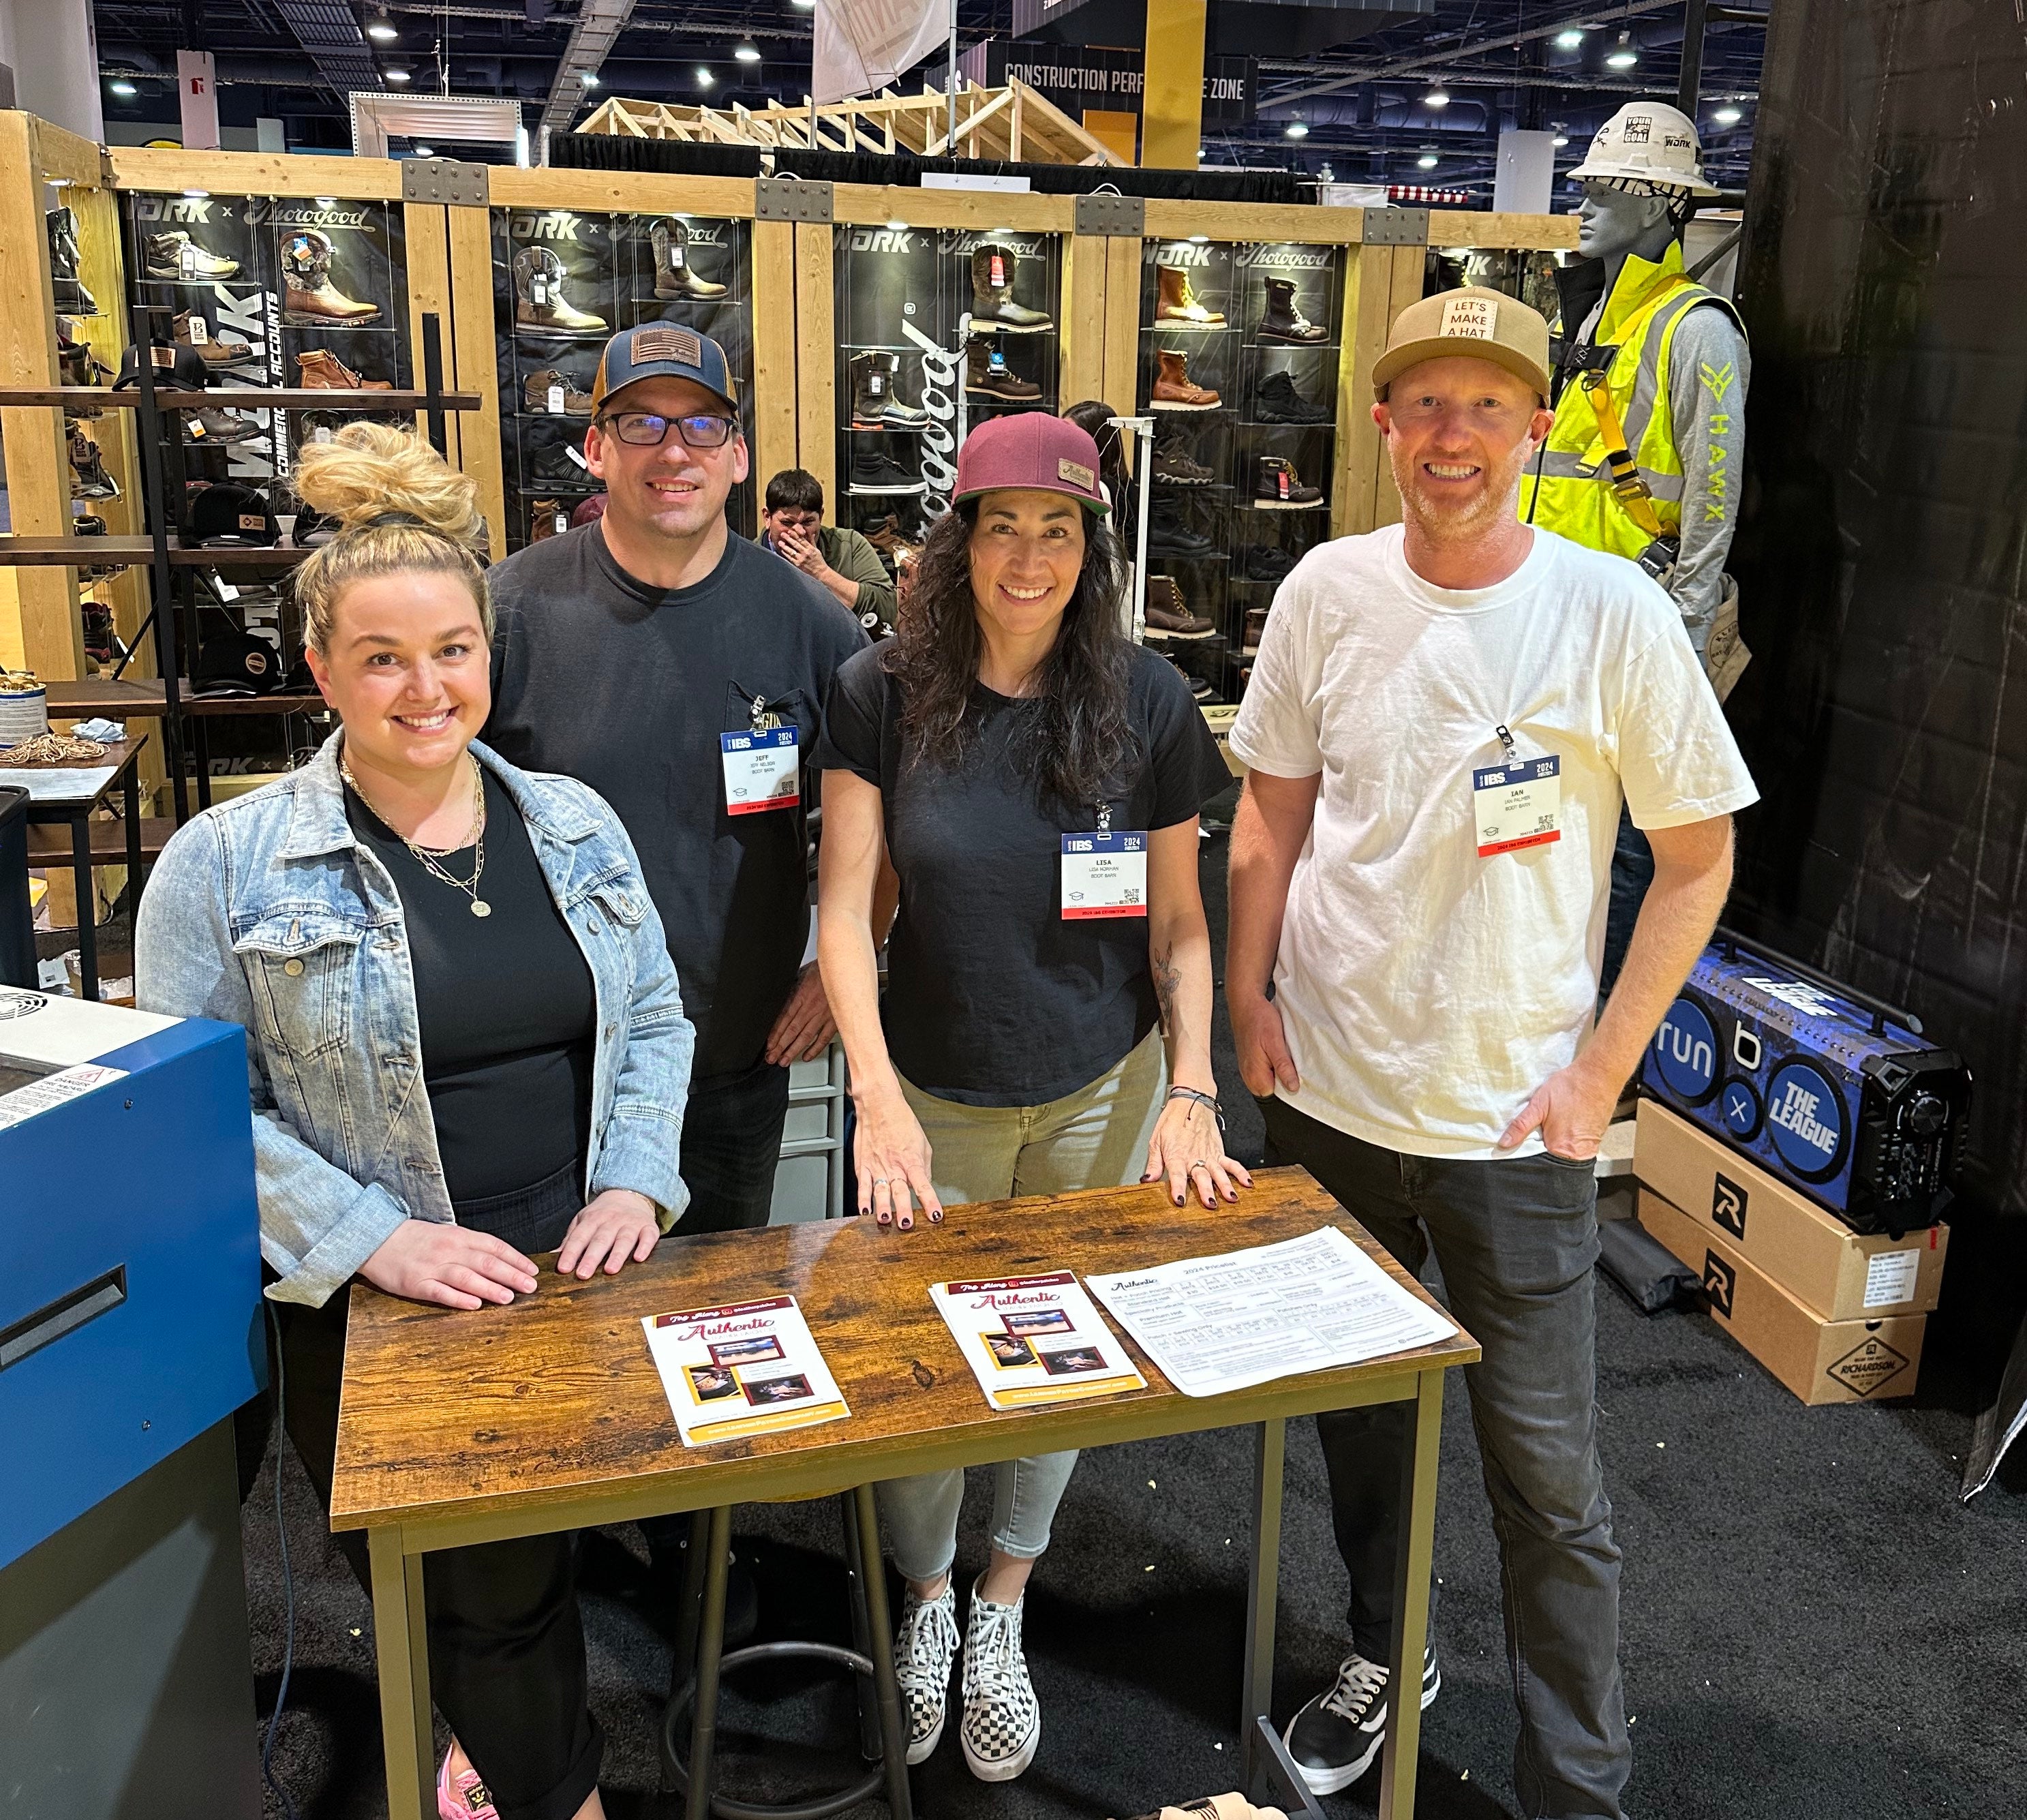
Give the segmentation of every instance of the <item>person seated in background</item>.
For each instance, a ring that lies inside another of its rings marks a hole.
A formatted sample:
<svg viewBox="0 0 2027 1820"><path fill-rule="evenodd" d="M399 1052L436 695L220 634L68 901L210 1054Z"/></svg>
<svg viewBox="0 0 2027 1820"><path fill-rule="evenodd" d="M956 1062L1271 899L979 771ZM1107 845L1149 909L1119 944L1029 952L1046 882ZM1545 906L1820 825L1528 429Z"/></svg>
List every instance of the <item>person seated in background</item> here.
<svg viewBox="0 0 2027 1820"><path fill-rule="evenodd" d="M868 634L877 638L892 636L897 610L897 589L874 546L859 532L822 522L822 485L812 474L796 467L777 473L766 484L760 543L806 574L855 615Z"/></svg>
<svg viewBox="0 0 2027 1820"><path fill-rule="evenodd" d="M269 1297L278 1306L286 1427L327 1508L331 1490L351 1281L360 1277L390 1296L475 1312L644 1258L689 1199L678 1168L694 1040L660 921L627 833L607 802L581 782L511 766L474 739L489 713L491 617L475 484L408 432L360 422L302 451L295 483L305 501L342 527L297 571L310 669L342 727L302 769L195 818L168 842L139 905L135 942L137 1003L153 1012L240 1024L246 1032L259 1216ZM432 1552L423 1567L434 1695L453 1733L438 1779L438 1811L474 1820L600 1820L601 1730L590 1712L573 1536L566 1531ZM364 1585L367 1576L363 1535L338 1538Z"/></svg>

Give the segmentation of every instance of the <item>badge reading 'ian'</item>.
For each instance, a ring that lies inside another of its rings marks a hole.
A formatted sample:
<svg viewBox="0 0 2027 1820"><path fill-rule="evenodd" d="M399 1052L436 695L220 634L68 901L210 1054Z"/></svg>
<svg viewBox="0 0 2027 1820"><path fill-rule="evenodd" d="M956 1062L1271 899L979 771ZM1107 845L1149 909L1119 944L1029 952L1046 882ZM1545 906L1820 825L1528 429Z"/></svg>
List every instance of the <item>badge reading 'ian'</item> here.
<svg viewBox="0 0 2027 1820"><path fill-rule="evenodd" d="M1440 336L1489 340L1493 339L1497 306L1495 299L1460 297L1445 302L1439 332Z"/></svg>

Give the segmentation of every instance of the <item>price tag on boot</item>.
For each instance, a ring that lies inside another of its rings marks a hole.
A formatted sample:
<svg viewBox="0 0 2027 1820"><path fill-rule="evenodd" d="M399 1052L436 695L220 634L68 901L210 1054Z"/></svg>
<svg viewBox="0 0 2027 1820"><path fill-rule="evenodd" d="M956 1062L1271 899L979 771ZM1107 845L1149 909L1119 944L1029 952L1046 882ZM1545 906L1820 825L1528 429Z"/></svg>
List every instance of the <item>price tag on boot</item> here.
<svg viewBox="0 0 2027 1820"><path fill-rule="evenodd" d="M1497 766L1474 770L1472 775L1472 807L1478 855L1487 857L1560 840L1560 757L1553 755L1534 759L1512 759Z"/></svg>
<svg viewBox="0 0 2027 1820"><path fill-rule="evenodd" d="M1064 920L1146 916L1147 836L1144 831L1100 832L1065 834L1061 837L1061 914Z"/></svg>
<svg viewBox="0 0 2027 1820"><path fill-rule="evenodd" d="M547 389L547 408L549 413L559 415L565 414L564 386L559 382L550 386Z"/></svg>
<svg viewBox="0 0 2027 1820"><path fill-rule="evenodd" d="M200 347L208 344L211 339L208 324L205 319L193 313L188 317L187 326L188 339L192 345Z"/></svg>
<svg viewBox="0 0 2027 1820"><path fill-rule="evenodd" d="M790 726L744 733L721 733L722 762L728 813L738 815L792 807L800 800L800 773L798 729Z"/></svg>

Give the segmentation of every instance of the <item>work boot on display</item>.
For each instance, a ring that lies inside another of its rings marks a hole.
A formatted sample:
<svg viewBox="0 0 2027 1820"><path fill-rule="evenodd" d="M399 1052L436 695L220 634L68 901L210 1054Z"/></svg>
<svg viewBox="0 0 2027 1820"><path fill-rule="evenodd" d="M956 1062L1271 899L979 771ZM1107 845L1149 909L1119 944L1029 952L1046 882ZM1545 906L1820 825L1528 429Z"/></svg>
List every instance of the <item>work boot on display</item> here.
<svg viewBox="0 0 2027 1820"><path fill-rule="evenodd" d="M1274 545L1250 546L1245 554L1244 572L1246 578L1277 584L1286 578L1294 566L1294 559L1285 551Z"/></svg>
<svg viewBox="0 0 2027 1820"><path fill-rule="evenodd" d="M1152 641L1169 638L1200 639L1213 637L1217 629L1214 620L1191 611L1176 579L1166 576L1152 576L1148 580L1143 610L1146 637Z"/></svg>
<svg viewBox="0 0 2027 1820"><path fill-rule="evenodd" d="M311 349L294 356L299 375L299 386L307 389L391 391L394 389L390 381L364 379L327 349Z"/></svg>
<svg viewBox="0 0 2027 1820"><path fill-rule="evenodd" d="M1257 651L1263 635L1270 608L1264 607L1246 609L1242 644L1242 650L1249 653Z"/></svg>
<svg viewBox="0 0 2027 1820"><path fill-rule="evenodd" d="M236 260L213 254L196 243L186 231L174 231L144 237L144 276L154 281L206 282L231 278L238 274L240 267Z"/></svg>
<svg viewBox="0 0 2027 1820"><path fill-rule="evenodd" d="M590 395L577 389L559 370L551 367L531 373L524 382L523 397L525 410L538 414L589 417L593 409Z"/></svg>
<svg viewBox="0 0 2027 1820"><path fill-rule="evenodd" d="M1265 280L1266 295L1265 312L1257 330L1256 338L1262 341L1277 341L1298 345L1313 345L1327 341L1329 334L1326 327L1311 323L1302 316L1294 303L1294 285L1292 280L1270 279Z"/></svg>
<svg viewBox="0 0 2027 1820"><path fill-rule="evenodd" d="M328 274L335 253L332 241L323 233L312 230L297 230L282 235L278 253L284 282L284 323L294 327L358 327L376 321L382 313L378 306L346 297L331 284Z"/></svg>
<svg viewBox="0 0 2027 1820"><path fill-rule="evenodd" d="M516 327L570 335L605 332L608 326L603 317L574 308L564 297L565 268L556 254L545 248L530 248L517 255L511 268L516 297Z"/></svg>
<svg viewBox="0 0 2027 1820"><path fill-rule="evenodd" d="M965 388L967 396L982 397L1009 403L1033 404L1041 399L1041 387L1010 372L1002 353L995 342L974 336L967 343L967 360Z"/></svg>
<svg viewBox="0 0 2027 1820"><path fill-rule="evenodd" d="M556 499L536 499L531 502L530 542L540 541L559 534L569 528L569 515Z"/></svg>
<svg viewBox="0 0 2027 1820"><path fill-rule="evenodd" d="M853 455L848 468L847 489L854 493L920 493L925 489L919 474L913 473L888 456L876 452L866 451Z"/></svg>
<svg viewBox="0 0 2027 1820"><path fill-rule="evenodd" d="M257 364L258 357L251 345L241 339L226 340L215 334L205 317L196 311L177 313L174 319L174 341L179 348L194 349L212 371L238 371Z"/></svg>
<svg viewBox="0 0 2027 1820"><path fill-rule="evenodd" d="M214 408L202 408L183 414L185 441L190 444L231 445L259 439L267 434L254 420L227 410Z"/></svg>
<svg viewBox="0 0 2027 1820"><path fill-rule="evenodd" d="M1302 484L1291 462L1283 457L1265 456L1258 458L1257 478L1254 492L1254 504L1266 509L1299 509L1315 506L1322 501L1320 489Z"/></svg>
<svg viewBox="0 0 2027 1820"><path fill-rule="evenodd" d="M68 460L74 474L71 491L74 497L117 500L121 497L120 488L104 471L99 449L78 426L72 426L68 445Z"/></svg>
<svg viewBox="0 0 2027 1820"><path fill-rule="evenodd" d="M1184 557L1204 557L1217 554L1217 547L1211 539L1191 529L1186 522L1179 501L1164 501L1157 495L1149 519L1148 552L1151 555Z"/></svg>
<svg viewBox="0 0 2027 1820"><path fill-rule="evenodd" d="M863 430L883 429L883 414L891 395L886 355L870 350L855 356L848 364L852 428Z"/></svg>
<svg viewBox="0 0 2027 1820"><path fill-rule="evenodd" d="M1256 418L1258 422L1272 424L1323 425L1334 421L1328 409L1313 403L1297 392L1290 373L1283 370L1267 375L1260 383L1256 399Z"/></svg>
<svg viewBox="0 0 2027 1820"><path fill-rule="evenodd" d="M1284 1741L1301 1778L1313 1793L1326 1796L1349 1788L1367 1772L1384 1745L1389 1718L1388 1669L1354 1652L1343 1659L1332 1687L1308 1701L1296 1714L1284 1733ZM1440 1692L1441 1676L1431 1641L1425 1648L1420 1695L1420 1707L1426 1711Z"/></svg>
<svg viewBox="0 0 2027 1820"><path fill-rule="evenodd" d="M1217 484L1215 471L1195 461L1180 437L1172 437L1157 448L1154 457L1153 475L1157 484L1178 486L1202 486Z"/></svg>
<svg viewBox="0 0 2027 1820"><path fill-rule="evenodd" d="M1014 248L998 242L980 242L972 255L973 298L971 316L973 329L991 328L1007 332L1032 333L1053 330L1054 325L1050 316L1014 302L1012 295L1017 257Z"/></svg>
<svg viewBox="0 0 2027 1820"><path fill-rule="evenodd" d="M1157 369L1150 393L1150 408L1157 411L1207 411L1218 408L1221 401L1217 391L1192 383L1187 375L1187 355L1181 352L1166 349L1157 350Z"/></svg>
<svg viewBox="0 0 2027 1820"><path fill-rule="evenodd" d="M712 301L726 296L727 286L699 278L688 262L689 229L682 221L671 218L656 221L651 234L655 271L654 291L656 298Z"/></svg>
<svg viewBox="0 0 2027 1820"><path fill-rule="evenodd" d="M59 372L65 386L94 387L112 375L112 370L98 360L91 348L79 337L75 318L57 316ZM100 408L72 404L65 408L79 417L96 418L103 415Z"/></svg>
<svg viewBox="0 0 2027 1820"><path fill-rule="evenodd" d="M529 464L529 475L534 485L558 491L587 491L600 489L604 483L590 472L576 445L560 442L536 452Z"/></svg>
<svg viewBox="0 0 2027 1820"><path fill-rule="evenodd" d="M1186 324L1205 327L1224 327L1227 319L1222 313L1211 311L1195 299L1187 275L1180 269L1165 266L1158 268L1159 295L1156 315L1157 323Z"/></svg>
<svg viewBox="0 0 2027 1820"><path fill-rule="evenodd" d="M1200 703L1209 700L1214 692L1209 682L1189 670L1172 654L1166 659L1183 678L1195 700Z"/></svg>
<svg viewBox="0 0 2027 1820"><path fill-rule="evenodd" d="M76 215L68 206L48 211L46 220L53 284L53 302L55 311L79 316L98 316L100 312L95 300L78 277L81 257L77 238Z"/></svg>

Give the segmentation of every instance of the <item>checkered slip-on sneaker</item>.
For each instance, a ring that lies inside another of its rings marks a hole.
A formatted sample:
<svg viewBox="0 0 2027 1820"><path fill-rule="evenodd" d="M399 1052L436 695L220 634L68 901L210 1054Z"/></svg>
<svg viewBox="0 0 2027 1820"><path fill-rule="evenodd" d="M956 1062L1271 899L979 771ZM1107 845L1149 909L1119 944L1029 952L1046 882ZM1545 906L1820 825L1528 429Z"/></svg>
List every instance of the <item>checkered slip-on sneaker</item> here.
<svg viewBox="0 0 2027 1820"><path fill-rule="evenodd" d="M500 1820L482 1778L469 1768L452 1778L448 1754L440 1770L436 1795L439 1820Z"/></svg>
<svg viewBox="0 0 2027 1820"><path fill-rule="evenodd" d="M1021 1641L1023 1600L1006 1606L984 1600L973 1587L964 1648L963 1708L959 1733L965 1760L973 1776L987 1781L1010 1781L1023 1774L1034 1759L1042 1730L1039 1707L1025 1660Z"/></svg>
<svg viewBox="0 0 2027 1820"><path fill-rule="evenodd" d="M923 1763L934 1751L944 1727L951 1674L961 1641L955 1620L954 1584L947 1584L940 1596L925 1602L911 1591L906 1593L894 1648L896 1680L906 1710L909 1729L906 1762L912 1766Z"/></svg>

